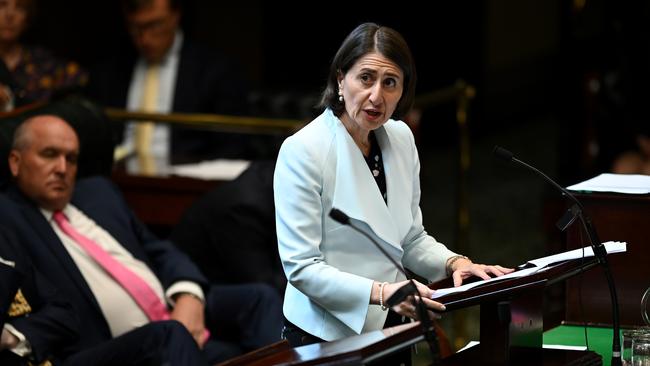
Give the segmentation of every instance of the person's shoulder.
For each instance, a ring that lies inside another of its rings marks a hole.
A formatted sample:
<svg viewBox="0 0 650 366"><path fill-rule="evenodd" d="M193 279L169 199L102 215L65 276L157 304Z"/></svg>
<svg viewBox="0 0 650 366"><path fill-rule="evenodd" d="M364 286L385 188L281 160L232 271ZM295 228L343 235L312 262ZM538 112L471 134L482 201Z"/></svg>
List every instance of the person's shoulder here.
<svg viewBox="0 0 650 366"><path fill-rule="evenodd" d="M0 254L0 258L5 260L9 260L18 264L18 268L22 268L22 266L26 260L25 250L24 247L18 244L18 240L14 231L8 226L3 225L5 224L0 224Z"/></svg>
<svg viewBox="0 0 650 366"><path fill-rule="evenodd" d="M235 65L234 61L222 51L216 47L212 46L189 37L184 37L182 43L180 50L180 56L211 64L215 63L217 64L212 66L221 66L226 65L233 68Z"/></svg>
<svg viewBox="0 0 650 366"><path fill-rule="evenodd" d="M117 71L123 72L123 70L130 72L137 61L138 55L136 49L131 45L124 45L120 44L109 48L103 51L99 57L93 62L91 62L90 67L91 74L107 74L108 77L114 77L114 73Z"/></svg>
<svg viewBox="0 0 650 366"><path fill-rule="evenodd" d="M335 121L329 110L327 110L306 125L294 134L285 140L285 143L289 143L302 145L306 148L317 148L329 142L328 136L332 136L334 133L335 125Z"/></svg>
<svg viewBox="0 0 650 366"><path fill-rule="evenodd" d="M97 190L108 191L112 191L116 190L116 186L107 177L96 175L82 178L77 181L75 187L75 194L80 193L88 193L93 194L97 192Z"/></svg>
<svg viewBox="0 0 650 366"><path fill-rule="evenodd" d="M18 188L16 184L12 180L7 187L4 192L0 193L0 212L7 210L14 210L20 207L25 206L35 207L32 201Z"/></svg>
<svg viewBox="0 0 650 366"><path fill-rule="evenodd" d="M414 143L413 133L409 126L404 122L400 120L389 119L383 126L390 139L393 141L397 141L408 144Z"/></svg>
<svg viewBox="0 0 650 366"><path fill-rule="evenodd" d="M412 134L412 133L409 126L404 122L400 120L397 120L390 118L384 125L387 130L392 132L392 133L404 135Z"/></svg>
<svg viewBox="0 0 650 366"><path fill-rule="evenodd" d="M302 160L316 162L324 160L325 156L330 149L335 138L335 129L334 122L330 116L328 116L328 111L325 112L313 120L300 130L293 135L289 137L284 141L280 150L279 160L287 159L292 160ZM296 157L302 157L306 159L296 159Z"/></svg>
<svg viewBox="0 0 650 366"><path fill-rule="evenodd" d="M227 91L227 96L237 95L242 98L250 86L247 79L241 63L230 55L217 48L184 36L181 46L179 55L180 59L179 70L191 70L190 74L199 79L195 81L203 85L208 85L219 86L220 93ZM215 93L215 97L220 96ZM225 90L223 86L227 86Z"/></svg>

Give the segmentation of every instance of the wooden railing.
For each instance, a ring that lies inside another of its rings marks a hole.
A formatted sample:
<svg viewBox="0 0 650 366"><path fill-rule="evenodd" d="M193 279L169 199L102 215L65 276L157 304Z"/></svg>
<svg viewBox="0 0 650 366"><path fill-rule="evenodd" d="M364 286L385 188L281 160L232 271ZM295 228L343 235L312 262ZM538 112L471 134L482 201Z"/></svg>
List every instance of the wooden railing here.
<svg viewBox="0 0 650 366"><path fill-rule="evenodd" d="M109 119L116 121L149 121L174 124L178 124L224 131L258 133L291 133L299 129L305 125L306 121L290 119L250 117L210 114L186 113L168 113L164 114L154 113L134 112L113 108L106 108L105 111Z"/></svg>

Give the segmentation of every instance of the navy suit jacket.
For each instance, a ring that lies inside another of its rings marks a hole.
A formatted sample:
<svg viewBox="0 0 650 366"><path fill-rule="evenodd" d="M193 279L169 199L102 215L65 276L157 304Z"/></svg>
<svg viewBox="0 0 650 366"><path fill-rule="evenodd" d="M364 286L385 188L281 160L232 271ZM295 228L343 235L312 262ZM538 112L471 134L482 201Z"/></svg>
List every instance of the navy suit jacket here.
<svg viewBox="0 0 650 366"><path fill-rule="evenodd" d="M34 269L30 260L12 232L4 227L0 227L0 258L15 262L15 267L10 267L0 263L0 308L2 312L0 316L25 336L32 347L32 358L38 363L46 359L65 357L78 338L79 322L72 307L59 294L44 275ZM8 350L0 351L0 365L26 364L27 360L20 358ZM31 310L23 309L8 314L9 306L15 297L17 288L19 288L26 302ZM2 325L0 321L0 330Z"/></svg>
<svg viewBox="0 0 650 366"><path fill-rule="evenodd" d="M109 328L96 300L78 268L38 207L13 186L7 191L6 195L0 195L0 220L16 232L21 245L25 246L34 264L61 292L73 306L82 324L81 337L77 343L77 347L89 347L112 338ZM78 181L71 202L108 232L135 257L147 264L161 282L165 289L175 282L183 280L192 281L202 286L207 294L207 282L199 270L186 255L174 247L171 242L157 239L134 215L115 186L103 177L90 177Z"/></svg>

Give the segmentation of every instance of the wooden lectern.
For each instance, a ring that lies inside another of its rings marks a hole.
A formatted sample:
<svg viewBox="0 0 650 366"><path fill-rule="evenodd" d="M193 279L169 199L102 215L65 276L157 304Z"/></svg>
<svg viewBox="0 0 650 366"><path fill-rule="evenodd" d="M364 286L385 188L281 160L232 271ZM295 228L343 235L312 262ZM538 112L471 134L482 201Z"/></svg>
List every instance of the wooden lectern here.
<svg viewBox="0 0 650 366"><path fill-rule="evenodd" d="M377 365L381 364L381 358L407 347L424 339L419 322L416 322L362 334L331 342L326 342L291 348L285 340L227 361L217 366L235 366L298 365L361 365L377 361Z"/></svg>
<svg viewBox="0 0 650 366"><path fill-rule="evenodd" d="M597 260L592 257L567 261L527 276L490 282L463 292L448 294L435 300L444 303L448 312L474 305L480 305L480 344L462 352L457 353L443 360L442 365L567 365L573 364L588 365L602 365L601 356L591 351L573 351L542 348L543 328L543 292L546 287L588 270L597 265ZM449 279L430 285L431 289L450 287Z"/></svg>
<svg viewBox="0 0 650 366"><path fill-rule="evenodd" d="M542 349L543 323L543 292L546 287L588 270L597 265L597 260L591 257L567 261L527 276L494 281L461 292L449 294L436 299L446 305L446 312L480 304L480 344L462 352L454 354L442 360L442 365L448 366L455 365L602 365L602 358L593 351L582 351ZM380 365L382 357L421 341L424 337L419 322L408 324L351 337L336 341L291 348L286 342L280 342L223 363L218 366L263 365L361 365L376 361ZM450 278L430 285L433 289L453 286Z"/></svg>

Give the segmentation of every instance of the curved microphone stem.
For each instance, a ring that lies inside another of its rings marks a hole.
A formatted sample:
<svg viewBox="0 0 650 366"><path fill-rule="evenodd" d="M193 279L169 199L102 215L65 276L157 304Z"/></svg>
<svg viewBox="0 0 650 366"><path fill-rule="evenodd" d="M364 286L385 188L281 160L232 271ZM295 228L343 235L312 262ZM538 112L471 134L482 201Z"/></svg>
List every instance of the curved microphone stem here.
<svg viewBox="0 0 650 366"><path fill-rule="evenodd" d="M440 365L440 355L438 339L431 320L425 307L421 296L413 280L399 263L392 258L389 253L376 242L368 233L352 224L348 216L344 213L336 208L332 208L329 214L330 217L341 224L346 225L366 237L410 282L404 286L393 294L390 299L387 299L387 304L394 303L391 307L404 300L394 298L402 288L412 287L407 294L413 294L412 303L416 310L420 319L420 323L432 357L432 365Z"/></svg>
<svg viewBox="0 0 650 366"><path fill-rule="evenodd" d="M604 270L608 285L612 307L612 326L613 330L612 353L611 365L616 366L621 365L620 326L618 299L614 279L607 260L607 253L605 248L597 235L595 228L589 216L584 212L584 208L580 201L572 194L567 190L558 184L545 174L536 168L514 157L511 152L496 145L493 151L496 156L509 162L513 161L522 166L535 172L542 177L549 183L562 192L562 195L566 197L574 203L576 208L574 215L578 216L587 235L594 254Z"/></svg>
<svg viewBox="0 0 650 366"><path fill-rule="evenodd" d="M579 218L588 237L595 255L600 263L606 277L609 290L612 307L612 322L613 334L612 353L611 366L619 366L623 363L621 358L620 331L619 304L614 279L610 267L608 263L606 250L602 244L589 217L581 210L579 212Z"/></svg>

